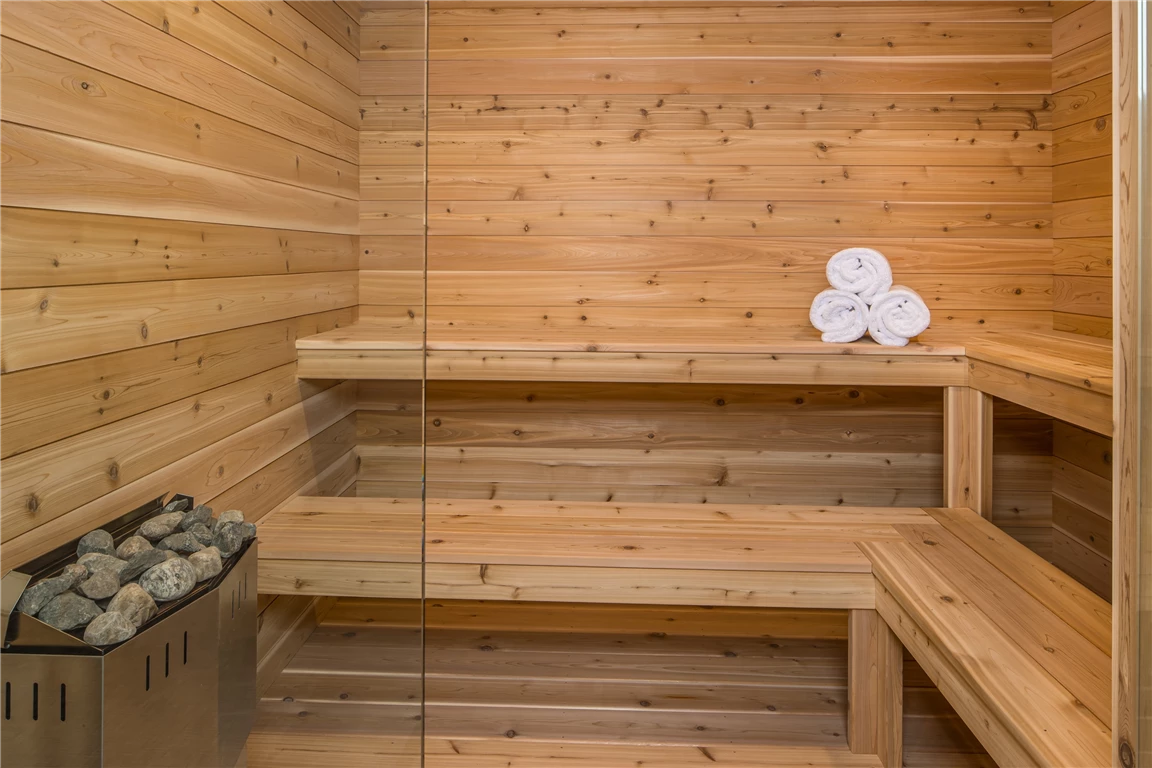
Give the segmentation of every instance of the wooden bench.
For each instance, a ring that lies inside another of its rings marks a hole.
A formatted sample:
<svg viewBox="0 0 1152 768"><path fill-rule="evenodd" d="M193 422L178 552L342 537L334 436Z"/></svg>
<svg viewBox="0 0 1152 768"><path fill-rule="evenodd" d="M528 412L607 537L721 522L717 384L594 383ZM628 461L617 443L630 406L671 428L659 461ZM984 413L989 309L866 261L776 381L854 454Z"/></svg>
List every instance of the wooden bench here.
<svg viewBox="0 0 1152 768"><path fill-rule="evenodd" d="M511 334L443 339L430 336L425 347L385 325L368 321L297 340L298 374L301 378L415 380L426 374L430 380L802 384L964 387L1005 399L1108 436L1111 432L1111 343L1056 331L976 334L962 340L940 337L898 348L883 347L867 340L849 344L822 344L814 332L788 331L776 336L677 332L658 334L609 329L577 335L570 333L541 335Z"/></svg>
<svg viewBox="0 0 1152 768"><path fill-rule="evenodd" d="M1009 335L991 334L973 337L964 343L969 370L968 386L992 396L996 396L1105 435L1112 434L1112 346L1109 341L1053 331L1049 332L1022 332Z"/></svg>
<svg viewBox="0 0 1152 768"><path fill-rule="evenodd" d="M899 527L930 524L932 517L919 508L837 508L743 505L563 503L529 501L429 500L426 511L424 594L427 598L483 600L837 609L849 611L849 745L854 753L878 755L883 765L901 765L901 648L874 609L877 591L870 561L857 546L859 542L898 544L902 539ZM392 499L300 497L260 521L260 590L266 593L408 598L420 595L419 501Z"/></svg>
<svg viewBox="0 0 1152 768"><path fill-rule="evenodd" d="M347 379L418 379L426 362L430 380L744 383L896 385L915 381L920 386L962 385L968 379L961 346L953 343L931 344L914 343L904 348L888 348L869 342L847 345L826 345L817 339L786 335L773 338L705 335L678 332L643 336L635 332L604 331L593 335L551 334L545 337L503 335L480 338L440 340L430 335L426 348L395 336L386 325L365 322L297 340L298 375L304 378Z"/></svg>
<svg viewBox="0 0 1152 768"><path fill-rule="evenodd" d="M344 497L300 497L294 498L259 521L260 552L258 570L260 594L291 594L325 596L384 597L418 599L421 595L421 502L417 499L387 499Z"/></svg>
<svg viewBox="0 0 1152 768"><path fill-rule="evenodd" d="M440 598L688 605L729 605L847 609L875 607L870 563L855 545L859 541L900 541L895 525L931 521L924 511L914 508L828 508L791 506L575 503L516 501L428 500L426 516L426 596ZM261 593L378 597L419 596L420 501L394 499L298 497L259 523Z"/></svg>
<svg viewBox="0 0 1152 768"><path fill-rule="evenodd" d="M1111 765L1111 607L1106 602L969 510L928 510L932 521L895 526L903 542L861 542L860 547L869 557L877 580L876 605L878 612L929 675L999 765L1092 768Z"/></svg>

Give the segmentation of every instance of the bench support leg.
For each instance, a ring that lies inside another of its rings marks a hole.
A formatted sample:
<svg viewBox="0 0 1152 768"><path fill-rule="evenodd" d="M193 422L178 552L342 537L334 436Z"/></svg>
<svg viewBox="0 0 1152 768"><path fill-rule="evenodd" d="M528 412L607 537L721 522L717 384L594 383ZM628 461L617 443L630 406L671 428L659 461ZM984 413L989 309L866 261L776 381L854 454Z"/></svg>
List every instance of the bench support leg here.
<svg viewBox="0 0 1152 768"><path fill-rule="evenodd" d="M903 648L897 637L875 610L851 610L849 618L848 742L851 751L860 754L876 754L886 768L899 768L902 764L903 718Z"/></svg>
<svg viewBox="0 0 1152 768"><path fill-rule="evenodd" d="M970 387L946 387L945 392L944 417L944 505L951 508L966 507L987 518L991 516L992 498L992 397Z"/></svg>

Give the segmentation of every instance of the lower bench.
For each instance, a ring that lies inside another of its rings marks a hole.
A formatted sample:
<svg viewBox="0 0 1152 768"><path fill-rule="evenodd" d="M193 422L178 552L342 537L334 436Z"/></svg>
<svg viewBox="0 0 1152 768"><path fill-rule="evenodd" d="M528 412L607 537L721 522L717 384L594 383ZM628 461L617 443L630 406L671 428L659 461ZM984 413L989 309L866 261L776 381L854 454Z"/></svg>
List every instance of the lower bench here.
<svg viewBox="0 0 1152 768"><path fill-rule="evenodd" d="M680 605L850 609L848 742L853 752L876 755L884 766L902 765L902 645L907 647L999 765L1089 768L1110 765L1110 608L1107 603L967 509L861 508L749 505L566 503L541 501L429 500L424 523L425 565L421 565L421 502L395 499L299 497L261 521L260 592L265 593L412 598L453 599Z"/></svg>
<svg viewBox="0 0 1152 768"><path fill-rule="evenodd" d="M1102 768L1111 765L1111 607L1103 600L969 510L928 510L934 519L930 524L896 525L904 542L862 542L877 578L876 603L879 614L909 650L1000 766L1060 766L1066 768Z"/></svg>
<svg viewBox="0 0 1152 768"><path fill-rule="evenodd" d="M855 545L861 541L901 541L895 526L932 520L919 508L830 508L794 506L576 503L513 501L431 500L427 502L425 596L432 598L691 605L873 609L874 582L869 561ZM421 596L420 501L393 499L298 497L261 522L260 588L262 593L409 598Z"/></svg>

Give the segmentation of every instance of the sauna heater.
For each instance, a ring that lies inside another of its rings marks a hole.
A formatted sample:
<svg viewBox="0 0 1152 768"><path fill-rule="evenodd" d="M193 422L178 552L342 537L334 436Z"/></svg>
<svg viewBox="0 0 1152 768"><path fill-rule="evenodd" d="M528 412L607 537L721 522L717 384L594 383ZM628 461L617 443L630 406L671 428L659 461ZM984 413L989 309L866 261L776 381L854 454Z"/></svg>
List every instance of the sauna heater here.
<svg viewBox="0 0 1152 768"><path fill-rule="evenodd" d="M76 540L4 575L2 587L4 645L0 663L3 678L2 763L13 768L165 768L171 766L235 766L253 723L256 699L256 542L254 538L224 564L224 570L179 600L159 604L159 613L126 642L104 649L86 644L76 633L62 632L30 616L13 612L24 587L56 574L76 559ZM141 523L163 509L162 497L104 526L118 543L136 531Z"/></svg>

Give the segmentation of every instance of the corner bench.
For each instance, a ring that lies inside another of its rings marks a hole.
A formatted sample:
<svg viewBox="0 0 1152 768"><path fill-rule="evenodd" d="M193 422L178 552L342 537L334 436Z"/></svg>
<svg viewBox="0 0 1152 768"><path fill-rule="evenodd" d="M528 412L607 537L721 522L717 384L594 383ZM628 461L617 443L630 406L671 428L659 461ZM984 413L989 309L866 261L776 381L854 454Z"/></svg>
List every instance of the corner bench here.
<svg viewBox="0 0 1152 768"><path fill-rule="evenodd" d="M901 765L902 643L909 650L1000 765L1093 768L1110 764L1110 605L967 509L853 508L753 505L566 503L526 501L429 500L426 509L426 566L419 564L420 502L414 500L298 497L260 522L260 588L265 593L414 598L454 599L837 609L849 611L849 744L856 753L877 754L885 766Z"/></svg>
<svg viewBox="0 0 1152 768"><path fill-rule="evenodd" d="M426 346L400 335L387 324L365 321L297 340L298 374L301 378L334 379L414 380L426 375L429 380L804 384L958 387L997 396L1105 435L1111 435L1111 343L1055 330L973 334L963 338L930 335L901 348L883 347L867 340L849 344L823 344L810 328L783 332L777 335L675 332L660 333L598 329L579 334L568 332L542 335L502 333L481 337L438 337L430 332Z"/></svg>
<svg viewBox="0 0 1152 768"><path fill-rule="evenodd" d="M877 581L876 610L927 673L992 756L1002 766L1045 766L1068 768L1100 768L1111 765L1111 605L967 509L928 510L933 522L895 526L904 542L862 542L859 547L869 556Z"/></svg>

